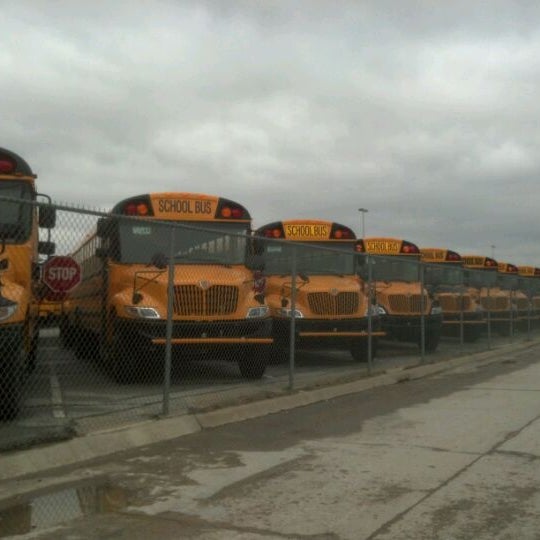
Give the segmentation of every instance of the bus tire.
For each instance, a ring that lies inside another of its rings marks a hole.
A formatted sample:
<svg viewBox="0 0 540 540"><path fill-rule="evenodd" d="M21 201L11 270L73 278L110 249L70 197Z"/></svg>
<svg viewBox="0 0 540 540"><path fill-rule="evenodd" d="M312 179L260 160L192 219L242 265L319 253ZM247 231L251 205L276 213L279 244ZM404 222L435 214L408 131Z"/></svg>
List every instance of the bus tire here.
<svg viewBox="0 0 540 540"><path fill-rule="evenodd" d="M115 382L122 384L127 384L135 382L137 378L134 364L131 355L127 354L126 342L119 330L116 328L110 342L105 347L103 356L103 360L105 365L111 374Z"/></svg>
<svg viewBox="0 0 540 540"><path fill-rule="evenodd" d="M468 327L464 328L463 337L464 341L467 343L473 343L477 341L480 337L481 333L481 328L479 324L478 326L472 327Z"/></svg>
<svg viewBox="0 0 540 540"><path fill-rule="evenodd" d="M39 330L37 329L32 336L30 340L30 348L28 352L27 361L27 369L28 373L32 373L36 369L37 363L37 356L39 337Z"/></svg>
<svg viewBox="0 0 540 540"><path fill-rule="evenodd" d="M270 346L269 359L269 364L274 365L278 365L288 363L289 359L289 348L287 344L275 342Z"/></svg>
<svg viewBox="0 0 540 540"><path fill-rule="evenodd" d="M25 370L21 360L22 348L22 341L15 343L15 340L10 340L7 345L0 348L0 356L1 360L0 369L0 420L5 421L11 421L17 416L20 410L23 395L25 379Z"/></svg>
<svg viewBox="0 0 540 540"><path fill-rule="evenodd" d="M61 341L64 347L72 349L76 346L76 337L77 333L75 327L70 323L69 319L64 315L61 319L59 324Z"/></svg>
<svg viewBox="0 0 540 540"><path fill-rule="evenodd" d="M432 332L430 333L426 333L425 338L425 344L424 342L425 351L429 353L435 352L437 350L440 339L440 332Z"/></svg>
<svg viewBox="0 0 540 540"><path fill-rule="evenodd" d="M363 363L369 361L368 353L369 353L368 347L369 347L367 338L364 338L353 343L350 352L355 362ZM375 358L377 350L377 340L374 338L372 338L372 359Z"/></svg>
<svg viewBox="0 0 540 540"><path fill-rule="evenodd" d="M269 352L267 349L263 352L253 348L246 347L240 349L238 352L238 364L240 372L243 378L248 379L260 379L264 375L268 361Z"/></svg>

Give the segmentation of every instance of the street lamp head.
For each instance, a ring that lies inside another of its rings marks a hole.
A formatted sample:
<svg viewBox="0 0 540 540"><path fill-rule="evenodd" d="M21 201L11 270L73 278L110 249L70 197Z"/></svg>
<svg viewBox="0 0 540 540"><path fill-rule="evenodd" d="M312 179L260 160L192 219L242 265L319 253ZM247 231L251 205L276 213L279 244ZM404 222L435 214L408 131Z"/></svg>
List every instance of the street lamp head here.
<svg viewBox="0 0 540 540"><path fill-rule="evenodd" d="M368 211L368 209L364 208L359 208L358 211L361 212L362 220L362 238L365 238L365 215Z"/></svg>

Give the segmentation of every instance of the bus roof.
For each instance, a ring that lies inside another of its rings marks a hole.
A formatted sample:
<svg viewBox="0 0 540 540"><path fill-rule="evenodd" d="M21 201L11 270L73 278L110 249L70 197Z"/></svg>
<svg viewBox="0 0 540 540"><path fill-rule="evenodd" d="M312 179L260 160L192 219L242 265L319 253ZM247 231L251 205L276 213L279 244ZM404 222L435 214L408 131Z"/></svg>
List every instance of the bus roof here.
<svg viewBox="0 0 540 540"><path fill-rule="evenodd" d="M315 241L356 241L356 235L349 227L335 222L323 220L309 219L296 219L294 220L286 220L269 223L258 228L254 233L258 236L263 236L267 238L272 238L304 242Z"/></svg>
<svg viewBox="0 0 540 540"><path fill-rule="evenodd" d="M35 177L35 176L27 162L22 157L11 151L0 147L0 174L17 175L22 175Z"/></svg>
<svg viewBox="0 0 540 540"><path fill-rule="evenodd" d="M479 269L491 271L496 271L498 268L498 264L496 260L490 257L479 255L469 254L467 255L462 255L463 265L464 267L474 269Z"/></svg>
<svg viewBox="0 0 540 540"><path fill-rule="evenodd" d="M417 245L409 241L390 237L371 237L369 238L364 238L364 246L367 253L383 255L413 256L420 257L420 251Z"/></svg>
<svg viewBox="0 0 540 540"><path fill-rule="evenodd" d="M461 256L456 252L448 249L440 248L420 248L421 257L421 261L429 263L454 264L462 265L463 263Z"/></svg>
<svg viewBox="0 0 540 540"><path fill-rule="evenodd" d="M498 262L498 270L500 273L509 274L518 274L518 270L517 266L507 262Z"/></svg>
<svg viewBox="0 0 540 540"><path fill-rule="evenodd" d="M535 277L540 277L540 268L532 266L518 266L518 274L522 276Z"/></svg>
<svg viewBox="0 0 540 540"><path fill-rule="evenodd" d="M162 192L137 195L123 200L116 204L111 211L112 214L119 214L143 217L152 217L157 219L175 221L208 221L251 222L251 216L245 207L240 204L225 198L205 194L181 192Z"/></svg>

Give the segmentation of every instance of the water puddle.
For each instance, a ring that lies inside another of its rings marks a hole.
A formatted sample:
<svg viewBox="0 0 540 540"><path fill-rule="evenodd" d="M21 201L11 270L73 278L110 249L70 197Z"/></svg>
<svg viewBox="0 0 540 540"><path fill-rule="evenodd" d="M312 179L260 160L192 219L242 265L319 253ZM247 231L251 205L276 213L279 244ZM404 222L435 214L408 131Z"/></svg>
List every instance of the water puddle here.
<svg viewBox="0 0 540 540"><path fill-rule="evenodd" d="M79 517L101 513L114 512L119 510L127 505L127 492L123 489L107 483L87 483L68 487L59 490L22 495L5 502L0 509L0 537L6 537L46 528L68 522Z"/></svg>

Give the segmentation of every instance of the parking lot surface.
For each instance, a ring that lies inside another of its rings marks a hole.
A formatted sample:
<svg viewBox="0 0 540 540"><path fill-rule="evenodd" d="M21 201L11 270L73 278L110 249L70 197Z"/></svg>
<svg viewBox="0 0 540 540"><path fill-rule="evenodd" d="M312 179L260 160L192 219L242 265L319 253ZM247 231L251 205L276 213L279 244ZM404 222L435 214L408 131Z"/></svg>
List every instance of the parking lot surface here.
<svg viewBox="0 0 540 540"><path fill-rule="evenodd" d="M19 523L21 538L129 538L274 539L292 538L331 539L537 538L540 519L540 494L536 479L540 477L540 383L539 344L501 349L448 371L419 379L372 389L249 420L206 429L183 437L73 466L4 482L2 523ZM43 513L44 508L57 508L58 520L51 520L52 512Z"/></svg>

